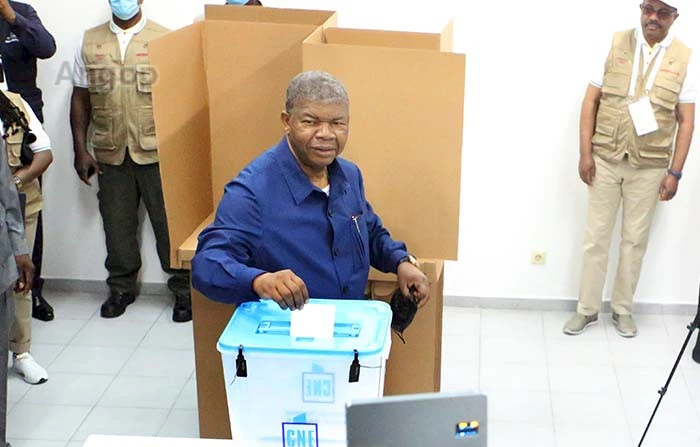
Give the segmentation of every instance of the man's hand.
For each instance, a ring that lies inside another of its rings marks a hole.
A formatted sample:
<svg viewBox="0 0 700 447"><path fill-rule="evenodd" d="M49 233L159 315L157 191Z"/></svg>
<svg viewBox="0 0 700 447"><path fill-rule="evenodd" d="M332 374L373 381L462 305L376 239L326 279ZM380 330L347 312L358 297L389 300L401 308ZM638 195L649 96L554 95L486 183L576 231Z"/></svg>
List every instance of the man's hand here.
<svg viewBox="0 0 700 447"><path fill-rule="evenodd" d="M667 174L662 181L659 190L659 199L662 201L670 201L675 195L677 191L679 182L677 178L669 174Z"/></svg>
<svg viewBox="0 0 700 447"><path fill-rule="evenodd" d="M304 304L308 303L309 297L308 291L304 281L290 270L283 270L273 273L265 273L254 279L252 286L255 293L262 299L270 299L274 301L279 305L281 309L287 309L294 310L303 308Z"/></svg>
<svg viewBox="0 0 700 447"><path fill-rule="evenodd" d="M32 288L33 277L35 268L29 254L19 255L15 256L15 259L18 271L19 277L14 287L14 292L27 294Z"/></svg>
<svg viewBox="0 0 700 447"><path fill-rule="evenodd" d="M86 152L80 155L76 155L75 159L74 164L75 169L81 181L88 185L91 185L90 177L96 173L101 174L101 170L99 165L93 156Z"/></svg>
<svg viewBox="0 0 700 447"><path fill-rule="evenodd" d="M16 14L10 4L8 0L0 0L0 18L11 24L14 24L16 19Z"/></svg>
<svg viewBox="0 0 700 447"><path fill-rule="evenodd" d="M428 279L422 271L409 262L401 262L398 266L397 270L398 284L403 295L407 297L411 296L416 300L418 307L422 307L428 301L430 294L430 288Z"/></svg>
<svg viewBox="0 0 700 447"><path fill-rule="evenodd" d="M596 170L596 166L592 154L587 155L581 155L579 162L579 175L582 181L586 184L590 186L592 183L595 176Z"/></svg>

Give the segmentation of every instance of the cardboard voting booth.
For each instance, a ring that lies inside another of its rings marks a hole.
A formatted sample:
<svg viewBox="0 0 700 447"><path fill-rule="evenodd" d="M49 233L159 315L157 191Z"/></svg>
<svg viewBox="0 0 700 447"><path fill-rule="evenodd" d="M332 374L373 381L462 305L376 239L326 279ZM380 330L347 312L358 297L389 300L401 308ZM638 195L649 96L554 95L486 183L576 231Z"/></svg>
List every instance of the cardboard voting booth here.
<svg viewBox="0 0 700 447"><path fill-rule="evenodd" d="M308 306L330 310L329 334L295 334L292 311L283 311L273 301L247 302L238 307L219 340L217 347L222 357L232 435L238 441L257 446L315 445L346 446L345 404L354 400L374 398L383 396L385 364L391 345L390 329L391 309L382 301L330 300L311 299Z"/></svg>
<svg viewBox="0 0 700 447"><path fill-rule="evenodd" d="M410 251L418 257L431 284L431 298L405 333L407 344L394 337L386 372L385 395L438 391L440 386L443 260L457 258L465 57L451 52L451 23L439 34L339 29L335 12L207 5L204 21L172 32L150 43L151 60L159 75L153 93L161 172L171 240L171 264L186 269L196 250L197 234L211 221L225 184L255 157L277 142L283 133L279 118L284 106L285 89L292 77L304 70L317 69L330 72L346 85L350 98L350 138L342 156L356 162L363 172L367 197L395 239L405 241ZM224 438L231 437L222 366L215 346L235 307L212 302L193 290L193 322L201 437ZM388 300L395 287L395 275L371 271L367 290L374 298Z"/></svg>

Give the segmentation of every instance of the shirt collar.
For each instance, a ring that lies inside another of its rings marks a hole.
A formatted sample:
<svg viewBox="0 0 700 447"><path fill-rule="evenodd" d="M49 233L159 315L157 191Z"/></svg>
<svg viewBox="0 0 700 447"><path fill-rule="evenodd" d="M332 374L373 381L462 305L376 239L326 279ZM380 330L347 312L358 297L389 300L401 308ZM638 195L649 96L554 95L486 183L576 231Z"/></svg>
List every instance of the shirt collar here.
<svg viewBox="0 0 700 447"><path fill-rule="evenodd" d="M145 13L142 12L142 16L140 20L134 25L128 29L125 30L119 27L114 21L113 16L110 20L110 30L115 34L125 33L130 34L136 34L142 31L146 24L146 18Z"/></svg>
<svg viewBox="0 0 700 447"><path fill-rule="evenodd" d="M659 47L667 48L671 45L675 37L672 32L669 32L665 39L659 43ZM649 46L645 38L644 38L642 29L638 26L635 31L635 38L639 41L641 41L643 45Z"/></svg>
<svg viewBox="0 0 700 447"><path fill-rule="evenodd" d="M275 154L283 174L297 205L304 201L312 192L318 190L303 171L289 146L287 139L285 135L275 149ZM335 191L341 189L345 189L346 178L337 159L328 166L329 180L331 184L331 194Z"/></svg>

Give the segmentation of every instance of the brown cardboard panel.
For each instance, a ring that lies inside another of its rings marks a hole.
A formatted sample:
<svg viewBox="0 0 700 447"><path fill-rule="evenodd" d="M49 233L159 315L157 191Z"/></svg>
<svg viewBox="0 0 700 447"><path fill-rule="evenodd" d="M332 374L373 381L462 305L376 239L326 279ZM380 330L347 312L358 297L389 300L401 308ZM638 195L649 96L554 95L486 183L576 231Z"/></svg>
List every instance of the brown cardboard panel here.
<svg viewBox="0 0 700 447"><path fill-rule="evenodd" d="M441 46L440 50L443 52L453 52L454 28L454 20L450 20L450 21L445 27L441 33Z"/></svg>
<svg viewBox="0 0 700 447"><path fill-rule="evenodd" d="M458 242L465 59L463 55L433 51L346 45L334 45L305 43L303 68L325 70L337 76L345 85L350 96L350 136L343 156L357 163L362 170L368 199L394 237L406 242L410 251L419 257L456 260Z"/></svg>
<svg viewBox="0 0 700 447"><path fill-rule="evenodd" d="M189 265L196 252L198 241L198 236L208 225L212 223L215 217L215 213L212 213L197 226L197 227L178 248L177 255L178 259L183 267L189 269Z"/></svg>
<svg viewBox="0 0 700 447"><path fill-rule="evenodd" d="M329 28L325 30L325 36L327 44L345 44L365 46L386 47L413 49L436 50L440 50L441 46L441 35L437 34L406 32L400 32L376 30L368 30L337 28Z"/></svg>
<svg viewBox="0 0 700 447"><path fill-rule="evenodd" d="M195 337L195 354L200 436L204 438L225 439L231 439L231 434L229 417L221 356L216 347L219 338L234 312L235 306L213 302L205 297L193 288L191 294L193 317L193 330Z"/></svg>
<svg viewBox="0 0 700 447"><path fill-rule="evenodd" d="M304 10L298 9L289 9L266 7L243 7L227 5L205 5L205 20L245 21L263 23L263 22L285 24L300 24L320 26L335 26L337 23L337 16L335 12L331 11Z"/></svg>
<svg viewBox="0 0 700 447"><path fill-rule="evenodd" d="M177 248L200 222L213 211L211 196L211 168L208 103L202 44L202 24L198 23L170 33L150 43L150 58L158 74L158 80L153 87L154 114L159 145L160 168L171 243L171 265L175 268L182 268L177 256Z"/></svg>
<svg viewBox="0 0 700 447"><path fill-rule="evenodd" d="M237 175L240 170L261 153L278 142L283 135L280 114L284 107L285 90L292 77L301 71L301 42L317 28L311 25L239 22L206 21L206 51L208 62L208 77L211 125L213 206L217 205L223 193L223 186ZM247 35L245 45L230 45L230 35Z"/></svg>

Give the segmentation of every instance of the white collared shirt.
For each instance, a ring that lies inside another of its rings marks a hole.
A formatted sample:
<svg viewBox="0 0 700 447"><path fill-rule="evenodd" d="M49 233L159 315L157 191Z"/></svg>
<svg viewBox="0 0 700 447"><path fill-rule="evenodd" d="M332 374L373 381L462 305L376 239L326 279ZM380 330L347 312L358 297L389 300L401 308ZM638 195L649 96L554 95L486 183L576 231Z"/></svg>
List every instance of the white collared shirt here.
<svg viewBox="0 0 700 447"><path fill-rule="evenodd" d="M697 96L697 89L695 76L698 72L696 68L696 58L691 55L688 65L687 73L679 95L679 103L695 103ZM668 48L673 41L674 36L670 34L661 42L654 45L653 47L649 45L643 35L641 28L637 27L635 31L635 38L642 41L642 54L644 69L643 74L648 71L654 58L661 48ZM599 88L602 88L604 76L604 64L602 64L595 77L591 78L591 84ZM606 56L603 60L607 60L607 55L610 51L609 44L605 52Z"/></svg>
<svg viewBox="0 0 700 447"><path fill-rule="evenodd" d="M133 26L125 30L119 27L112 18L109 25L110 29L118 39L121 54L122 62L125 60L126 52L129 44L135 35L142 31L146 24L146 15L142 13L141 19ZM88 78L82 52L83 42L83 38L81 37L75 56L74 62L73 83L76 87L88 88Z"/></svg>

